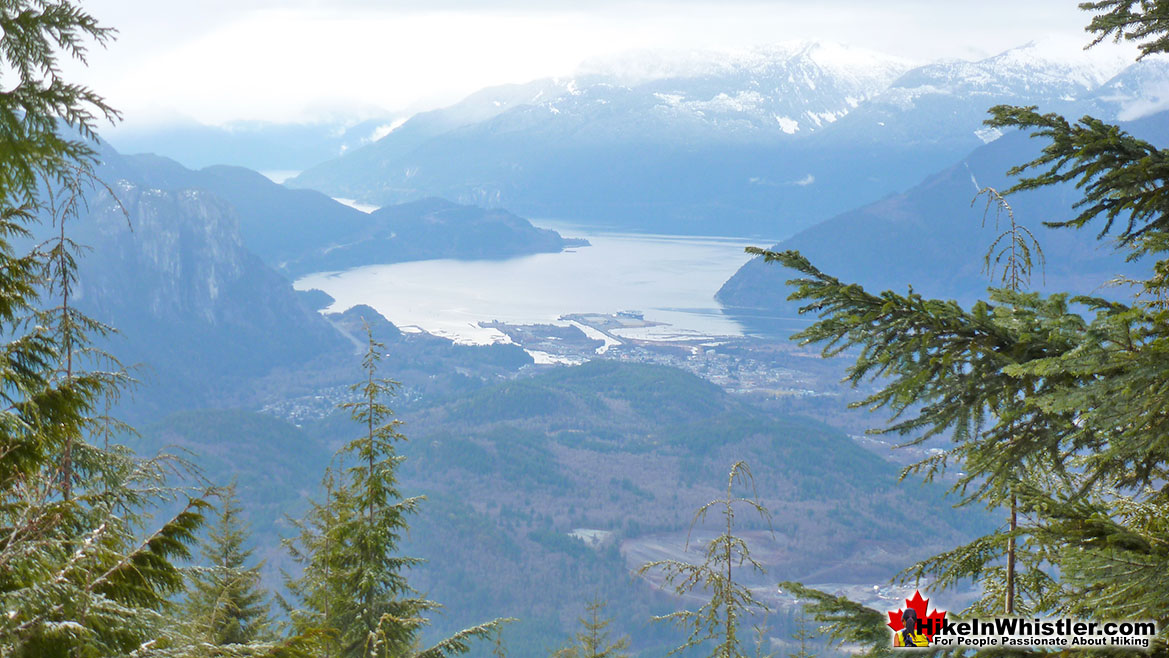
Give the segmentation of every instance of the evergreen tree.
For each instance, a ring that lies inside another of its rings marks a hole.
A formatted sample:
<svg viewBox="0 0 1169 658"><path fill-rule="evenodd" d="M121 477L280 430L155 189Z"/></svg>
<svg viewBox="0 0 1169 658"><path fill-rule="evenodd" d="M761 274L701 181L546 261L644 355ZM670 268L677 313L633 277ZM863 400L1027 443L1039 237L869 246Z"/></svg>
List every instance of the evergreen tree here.
<svg viewBox="0 0 1169 658"><path fill-rule="evenodd" d="M748 465L741 461L732 465L728 477L725 497L709 501L697 510L690 528L691 535L695 525L704 520L710 510L717 509L723 520L723 531L707 542L703 564L695 564L674 560L652 561L639 568L639 576L658 569L680 597L698 589L708 592L711 599L696 611L686 610L673 612L654 619L673 621L689 632L685 643L673 650L671 654L714 642L715 646L709 655L713 658L746 658L738 632L742 621L759 611L767 612L768 608L753 595L750 589L735 580L734 569L745 564L754 572L765 573L764 567L752 558L746 541L733 534L737 505L744 505L755 512L770 525L770 513L759 502ZM752 488L751 498L734 496L735 483Z"/></svg>
<svg viewBox="0 0 1169 658"><path fill-rule="evenodd" d="M326 495L324 503L310 501L310 508L303 519L289 519L299 534L283 542L292 557L303 569L297 578L285 577L287 590L299 601L299 606L279 596L278 601L289 616L294 633L306 637L327 658L339 655L337 650L333 602L345 596L333 574L343 556L337 546L338 514L344 512L345 507L337 502L334 471L331 465L326 471L323 482Z"/></svg>
<svg viewBox="0 0 1169 658"><path fill-rule="evenodd" d="M43 262L43 296L59 303L37 312L37 322L53 331L60 354L55 379L67 384L77 379L88 379L104 383L101 395L107 412L100 416L92 415L84 419L84 426L58 426L54 429L61 434L62 452L60 459L60 488L62 497L69 501L77 476L74 467L74 437L83 433L100 434L106 437L117 431L125 433L133 430L109 416L108 409L120 396L121 388L130 379L119 359L98 347L96 341L116 333L114 329L82 312L72 303L75 289L78 282L77 259L85 249L69 237L66 224L78 218L89 194L99 189L108 193L116 200L112 190L96 179L87 167L80 165L46 183L44 207L56 229L54 237L39 245L35 253Z"/></svg>
<svg viewBox="0 0 1169 658"><path fill-rule="evenodd" d="M61 52L84 65L90 42L105 47L115 35L112 28L100 26L94 17L70 0L3 0L0 4L0 32L3 43L0 54L7 83L0 102L0 197L9 209L40 207L42 201L39 197L40 186L49 181L63 182L92 170L94 151L92 145L98 120L116 121L120 116L100 95L85 86L70 82L62 77L58 59ZM68 136L71 129L77 137Z"/></svg>
<svg viewBox="0 0 1169 658"><path fill-rule="evenodd" d="M336 528L337 545L345 547L347 558L337 562L334 576L347 596L335 602L333 613L344 654L358 656L401 656L414 649L418 616L437 605L417 595L407 582L406 575L409 568L420 563L421 559L394 554L408 527L408 517L418 512L421 497L403 497L397 486L397 468L401 461L395 444L406 439L398 430L400 423L383 399L393 394L398 383L377 377L377 365L384 355L384 346L373 339L370 332L368 348L362 363L367 380L350 388L360 399L341 405L356 423L365 427L364 434L345 445L340 452L342 462L351 464L345 470L345 482L336 501L347 511Z"/></svg>
<svg viewBox="0 0 1169 658"><path fill-rule="evenodd" d="M495 637L492 650L492 654L493 658L507 658L506 646L503 639L502 627L498 627L495 631L494 635Z"/></svg>
<svg viewBox="0 0 1169 658"><path fill-rule="evenodd" d="M62 79L59 54L84 62L88 42L104 45L113 34L74 3L64 0L0 0L0 72L6 83L0 98L0 337L0 386L6 402L0 409L0 606L0 656L112 656L149 652L168 643L168 599L182 588L182 576L173 561L186 558L206 504L199 498L188 498L178 514L156 526L144 510L185 495L164 485L169 468L162 460L138 460L122 447L97 448L88 442L88 435L107 426L94 410L117 394L126 379L118 370L80 369L75 359L97 327L72 312L66 291L74 280L74 264L63 227L57 250L16 254L13 239L27 235L43 211L62 219L73 214L41 196L44 188L63 190L68 199L78 200L76 182L92 180L94 128L98 120L118 117L97 93ZM41 308L45 292L62 299L56 314Z"/></svg>
<svg viewBox="0 0 1169 658"><path fill-rule="evenodd" d="M798 614L796 630L792 637L797 641L799 648L797 652L788 654L789 658L815 658L815 654L808 648L809 640L813 637L813 633L808 629L808 619L807 612L801 607Z"/></svg>
<svg viewBox="0 0 1169 658"><path fill-rule="evenodd" d="M755 651L752 658L775 658L775 654L771 649L771 639L769 634L770 630L766 622L754 625L755 637Z"/></svg>
<svg viewBox="0 0 1169 658"><path fill-rule="evenodd" d="M806 612L811 614L816 620L827 623L822 629L836 644L861 648L853 654L867 658L889 658L894 655L887 623L889 618L886 613L877 611L844 597L825 593L794 582L780 582L781 590L799 597Z"/></svg>
<svg viewBox="0 0 1169 658"><path fill-rule="evenodd" d="M611 619L603 617L605 603L595 598L586 607L585 617L578 619L581 629L574 637L573 643L559 650L554 654L555 658L628 658L623 651L629 647L629 639L626 635L610 643L609 639Z"/></svg>
<svg viewBox="0 0 1169 658"><path fill-rule="evenodd" d="M1000 496L987 496L983 498L991 506L1001 505L1008 508L1008 521L1006 526L965 546L915 565L907 571L915 576L930 573L949 583L965 577L979 577L983 595L966 610L988 615L1000 612L1029 614L1042 607L1052 581L1045 568L1045 549L1019 529L1019 516L1017 484L1043 471L1044 465L1030 456L1014 464L1015 472L1005 479L1007 490ZM994 281L997 273L999 285L1015 294L1029 285L1036 265L1042 268L1046 258L1033 232L1019 223L1010 204L997 190L988 187L980 190L971 203L975 205L981 197L986 197L983 224L993 215L996 231L1005 218L1006 225L990 244L984 257L984 272ZM999 409L989 405L984 412L992 417L998 417Z"/></svg>
<svg viewBox="0 0 1169 658"><path fill-rule="evenodd" d="M1030 569L1020 571L1016 587L1027 596L1027 612L1072 614L1095 619L1139 618L1156 620L1163 631L1151 651L1163 654L1169 613L1169 556L1164 533L1169 524L1169 442L1169 419L1164 402L1169 392L1169 313L1164 304L1169 278L1169 153L1090 116L1075 122L1028 107L992 107L989 126L1024 129L1047 142L1040 157L1009 172L1022 178L1005 193L1070 182L1083 192L1076 218L1049 226L1078 228L1100 221L1100 236L1116 232L1118 246L1133 260L1153 261L1136 299L1125 304L1089 296L1027 294L1008 284L968 310L954 303L889 292L874 295L822 273L796 252L755 252L801 272L793 297L808 302L803 311L820 313L820 319L798 337L807 342L824 342L829 356L856 347L860 355L848 373L854 382L880 377L881 389L861 404L892 407L898 419L884 431L920 431L924 438L949 433L954 448L918 467L930 477L954 462L961 465L958 487L969 500L999 506L1013 499L1031 522L1008 535L1030 542ZM1110 36L1137 42L1143 55L1169 51L1169 2L1154 0L1108 0L1080 5L1096 14L1089 25L1099 41ZM888 634L881 613L792 583L784 585L814 602L811 608L840 641L863 642L872 656L888 653ZM943 588L971 576L998 596L1011 596L1010 587L993 592L1002 545L984 538L915 566L906 577L932 575Z"/></svg>
<svg viewBox="0 0 1169 658"><path fill-rule="evenodd" d="M341 466L326 473L327 498L323 504L314 504L305 520L299 523L300 534L290 545L294 556L303 566L301 577L289 581L289 590L298 597L305 609L291 611L299 632L318 634L324 656L377 658L409 656L439 658L468 651L473 638L487 639L499 626L501 619L461 631L425 650L419 650L419 632L428 620L422 615L440 606L418 594L406 581L409 568L423 562L418 558L399 555L397 550L408 525L408 517L418 511L422 497L403 497L397 486L397 470L403 458L397 454L396 444L406 439L399 431L400 422L384 401L398 386L394 381L377 377L378 364L383 357L384 346L374 340L367 326L368 346L362 363L366 379L351 387L357 398L341 405L364 430L362 435L346 444L335 457Z"/></svg>
<svg viewBox="0 0 1169 658"><path fill-rule="evenodd" d="M252 551L244 547L249 537L246 524L240 517L241 510L236 497L236 487L234 482L219 494L220 505L216 521L201 544L201 556L203 565L191 571L186 604L183 608L185 620L191 627L191 641L217 647L228 645L246 645L270 639L271 624L267 594L260 586L260 564L248 565Z"/></svg>

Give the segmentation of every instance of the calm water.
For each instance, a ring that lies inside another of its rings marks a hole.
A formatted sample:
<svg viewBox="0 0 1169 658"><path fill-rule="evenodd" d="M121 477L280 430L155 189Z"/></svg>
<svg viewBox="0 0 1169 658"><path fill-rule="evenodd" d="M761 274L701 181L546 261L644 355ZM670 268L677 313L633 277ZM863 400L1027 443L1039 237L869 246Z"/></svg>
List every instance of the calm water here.
<svg viewBox="0 0 1169 658"><path fill-rule="evenodd" d="M686 335L734 336L742 332L737 323L722 314L712 295L748 258L742 249L750 244L769 245L767 241L752 242L734 238L607 233L566 224L539 222L567 237L587 237L591 245L556 254L541 254L499 261L436 260L369 266L341 272L311 274L294 282L297 289L319 288L337 300L327 311L338 312L357 304L368 304L400 327L415 327L464 342L488 343L503 338L499 332L477 326L480 321L498 320L515 324L550 323L569 313L612 313L622 310L642 310L646 319L670 324L640 331L657 336Z"/></svg>

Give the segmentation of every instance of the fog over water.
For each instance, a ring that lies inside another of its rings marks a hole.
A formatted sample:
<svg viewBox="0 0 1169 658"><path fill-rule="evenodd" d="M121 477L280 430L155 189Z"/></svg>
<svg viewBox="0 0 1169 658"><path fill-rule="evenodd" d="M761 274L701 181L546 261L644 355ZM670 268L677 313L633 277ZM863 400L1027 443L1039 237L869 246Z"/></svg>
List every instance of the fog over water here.
<svg viewBox="0 0 1169 658"><path fill-rule="evenodd" d="M480 321L496 320L516 324L551 323L570 313L613 313L624 310L643 311L645 319L669 325L638 330L638 335L663 337L681 335L740 336L742 328L720 310L713 297L718 288L750 257L742 250L749 245L768 246L774 241L724 237L613 233L561 223L538 221L538 225L557 229L566 237L585 237L592 245L553 254L540 254L504 260L435 260L367 266L341 272L311 274L294 282L297 289L321 289L337 301L326 311L339 312L358 304L369 304L399 327L414 327L466 343L484 343L504 340L501 332L477 326Z"/></svg>

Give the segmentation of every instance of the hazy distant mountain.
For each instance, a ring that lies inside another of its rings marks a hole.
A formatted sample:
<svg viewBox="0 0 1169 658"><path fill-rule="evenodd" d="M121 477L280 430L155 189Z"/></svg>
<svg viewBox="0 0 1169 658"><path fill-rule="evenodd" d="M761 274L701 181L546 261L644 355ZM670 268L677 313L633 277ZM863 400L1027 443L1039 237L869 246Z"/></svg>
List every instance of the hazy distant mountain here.
<svg viewBox="0 0 1169 658"><path fill-rule="evenodd" d="M782 235L911 185L997 135L981 129L987 107L999 103L1032 103L1056 110L1092 108L1115 115L1129 104L1092 94L1125 67L1111 56L1064 54L1046 44L1030 44L978 62L941 62L914 67L906 61L837 45L800 43L753 51L743 56L696 59L680 67L614 67L614 71L484 91L444 110L416 115L380 140L305 171L287 184L378 204L438 196L465 203L506 207L527 216L547 216L628 228L766 236ZM1158 74L1148 62L1142 70Z"/></svg>
<svg viewBox="0 0 1169 658"><path fill-rule="evenodd" d="M797 189L808 172L802 164L775 160L775 146L801 139L817 125L827 124L879 91L911 66L903 60L833 45L799 44L754 52L729 61L713 60L672 76L633 82L620 75L595 74L567 80L539 82L520 88L529 98L517 104L515 87L487 90L460 104L459 116L467 116L472 105L488 117L421 139L414 123L433 126L436 114L419 114L378 142L312 169L289 182L289 186L318 188L336 196L356 198L379 204L436 195L466 203L512 207L529 216L570 216L623 225L634 215L647 223L704 220L714 215L735 215L745 206L755 220L785 191Z"/></svg>
<svg viewBox="0 0 1169 658"><path fill-rule="evenodd" d="M105 165L106 177L112 180L124 177L160 189L203 189L230 203L238 214L240 232L245 245L271 266L293 277L316 271L344 269L364 265L439 258L485 259L555 251L582 242L564 239L554 231L533 227L528 221L502 210L461 206L435 199L393 207L366 214L316 191L289 189L243 167L213 166L194 172L167 158L154 155L120 156L112 152Z"/></svg>
<svg viewBox="0 0 1169 658"><path fill-rule="evenodd" d="M1008 188L1007 169L1036 157L1040 144L1021 133L1014 132L977 149L953 166L931 176L909 190L837 216L775 245L773 249L797 249L821 270L843 280L860 283L873 292L888 289L904 292L909 285L924 295L969 302L984 295L992 280L982 271L985 252L1005 225L995 228L993 211L983 226L985 196L971 203L980 187ZM1134 277L1147 266L1142 263L1126 263L1108 240L1095 240L1096 230L1046 229L1042 222L1065 220L1075 216L1071 205L1081 196L1069 185L1012 195L1008 199L1019 222L1033 230L1046 257L1046 267L1035 271L1030 285L1034 290L1069 291L1117 296L1129 294L1127 290L1100 286L1121 273ZM795 317L797 305L785 300L791 291L784 283L794 273L756 258L743 266L717 293L716 298L732 314L758 330L783 329L793 326L783 319ZM1166 113L1125 124L1131 132L1160 144L1169 143Z"/></svg>
<svg viewBox="0 0 1169 658"><path fill-rule="evenodd" d="M188 167L197 168L221 164L240 166L275 174L292 175L308 167L369 143L384 135L394 123L391 118L359 121L324 121L316 123L285 124L257 121L240 121L218 126L206 125L188 120L165 122L139 127L124 124L102 134L122 153L156 153L175 160Z"/></svg>
<svg viewBox="0 0 1169 658"><path fill-rule="evenodd" d="M436 197L387 207L372 212L361 232L337 236L332 243L302 255L298 260L287 263L286 269L292 272L339 270L374 263L387 263L440 258L465 259L498 259L543 252L558 252L566 247L588 245L586 240L564 238L554 230L534 227L529 221L501 209L493 210L457 204Z"/></svg>
<svg viewBox="0 0 1169 658"><path fill-rule="evenodd" d="M368 223L368 215L338 202L320 193L300 190L293 191L276 184L256 172L239 167L215 166L196 171L191 170L168 158L150 154L123 156L112 154L106 161L104 168L107 179L115 180L123 178L148 186L166 190L187 189L202 189L231 204L237 214L240 233L245 245L271 266L278 268L288 260L298 258L305 252L334 242L340 237L359 231Z"/></svg>

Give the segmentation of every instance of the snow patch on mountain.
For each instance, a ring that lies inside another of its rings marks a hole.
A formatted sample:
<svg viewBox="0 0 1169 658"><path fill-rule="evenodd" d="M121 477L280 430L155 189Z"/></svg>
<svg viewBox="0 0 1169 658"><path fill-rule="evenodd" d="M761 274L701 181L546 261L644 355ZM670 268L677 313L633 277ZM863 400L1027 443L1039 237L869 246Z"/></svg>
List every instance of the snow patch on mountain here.
<svg viewBox="0 0 1169 658"><path fill-rule="evenodd" d="M1169 56L1153 55L1133 64L1098 89L1095 95L1097 100L1118 106L1116 118L1123 121L1134 120L1169 109Z"/></svg>
<svg viewBox="0 0 1169 658"><path fill-rule="evenodd" d="M974 131L975 136L985 144L992 142L1000 138L1003 134L1002 129L991 127L986 127Z"/></svg>
<svg viewBox="0 0 1169 658"><path fill-rule="evenodd" d="M653 96L665 102L667 106L673 107L677 107L681 104L685 97L681 94L673 94L654 92Z"/></svg>
<svg viewBox="0 0 1169 658"><path fill-rule="evenodd" d="M378 141L401 127L409 118L407 115L396 119L391 122L377 126L373 131L368 138L363 139L362 143Z"/></svg>
<svg viewBox="0 0 1169 658"><path fill-rule="evenodd" d="M775 118L783 132L787 134L795 134L800 128L799 123L789 117L783 116L776 116Z"/></svg>
<svg viewBox="0 0 1169 658"><path fill-rule="evenodd" d="M725 93L720 93L708 101L694 101L681 104L696 111L729 112L743 113L757 110L766 102L762 95L754 91L739 91L732 96Z"/></svg>

